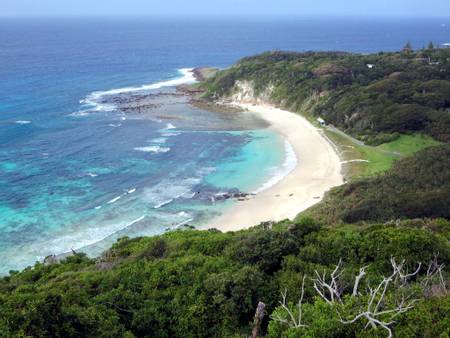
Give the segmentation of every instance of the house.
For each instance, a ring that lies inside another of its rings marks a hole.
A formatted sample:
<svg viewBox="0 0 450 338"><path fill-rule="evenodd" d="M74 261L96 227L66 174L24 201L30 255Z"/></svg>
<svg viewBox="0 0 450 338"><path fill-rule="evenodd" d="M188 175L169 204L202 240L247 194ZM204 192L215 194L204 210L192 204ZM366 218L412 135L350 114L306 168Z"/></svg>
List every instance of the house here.
<svg viewBox="0 0 450 338"><path fill-rule="evenodd" d="M444 43L441 45L445 48L450 48L450 43Z"/></svg>
<svg viewBox="0 0 450 338"><path fill-rule="evenodd" d="M327 123L323 119L319 117L318 119L317 117L317 120L322 127L323 125L323 127L327 125Z"/></svg>
<svg viewBox="0 0 450 338"><path fill-rule="evenodd" d="M374 64L366 64L367 68L372 69L374 66Z"/></svg>

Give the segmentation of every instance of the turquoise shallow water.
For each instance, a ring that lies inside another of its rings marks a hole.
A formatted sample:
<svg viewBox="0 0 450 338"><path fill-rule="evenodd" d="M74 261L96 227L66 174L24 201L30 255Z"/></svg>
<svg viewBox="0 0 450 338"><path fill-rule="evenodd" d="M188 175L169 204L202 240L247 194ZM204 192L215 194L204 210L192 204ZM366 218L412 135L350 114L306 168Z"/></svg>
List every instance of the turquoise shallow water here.
<svg viewBox="0 0 450 338"><path fill-rule="evenodd" d="M267 181L268 177L272 177L282 173L279 169L285 158L284 143L283 138L272 130L267 129L263 130L256 130L249 133L245 132L252 140L240 148L233 160L219 164L217 170L205 177L205 181L210 184L220 188L237 187L244 191L251 192L262 186ZM242 132L232 132L236 135L243 134Z"/></svg>
<svg viewBox="0 0 450 338"><path fill-rule="evenodd" d="M187 224L196 226L203 225L232 205L233 201L217 201L216 196L226 192L250 192L260 187L271 178L284 173L279 171L285 158L283 139L254 115L247 113L222 114L197 109L189 105L187 97L178 97L171 86L159 85L190 81L184 73L169 80L157 83L144 90L118 89L102 94L87 106L81 105L80 110L65 116L75 127L52 130L33 138L24 140L21 147L13 147L1 153L0 177L8 188L1 193L0 218L0 258L2 271L23 267L50 254L61 254L71 250L84 251L91 255L98 255L120 237L152 235L179 228ZM143 98L153 109L136 112L111 104L118 101L133 105Z"/></svg>

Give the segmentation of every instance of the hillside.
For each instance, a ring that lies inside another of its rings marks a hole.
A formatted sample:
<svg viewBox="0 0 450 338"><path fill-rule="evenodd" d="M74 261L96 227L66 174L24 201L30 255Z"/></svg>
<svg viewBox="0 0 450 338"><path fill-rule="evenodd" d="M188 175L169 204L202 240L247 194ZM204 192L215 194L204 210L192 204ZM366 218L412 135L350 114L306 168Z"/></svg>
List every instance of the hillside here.
<svg viewBox="0 0 450 338"><path fill-rule="evenodd" d="M290 110L322 118L340 129L369 144L374 145L394 140L402 133L422 132L442 142L449 142L450 117L448 110L450 106L450 49L428 49L416 52L383 53L367 55L361 55L333 52L309 52L305 53L285 52L268 52L257 56L244 58L232 67L216 74L203 85L207 97L216 99L230 96L244 87L251 87L255 97Z"/></svg>
<svg viewBox="0 0 450 338"><path fill-rule="evenodd" d="M307 213L331 223L338 222L352 223L362 221L387 221L402 218L420 218L427 217L434 218L441 217L450 219L450 145L427 148L395 163L393 168L382 174L374 177L356 180L340 187L333 189L322 202L308 210Z"/></svg>
<svg viewBox="0 0 450 338"><path fill-rule="evenodd" d="M58 264L38 264L19 273L15 272L0 281L0 337L248 337L252 330L252 322L258 302L263 302L267 309L260 329L270 337L387 337L387 329L366 327L367 320L362 319L350 324L341 324L339 316L350 319L362 310L367 299L366 285L376 286L393 271L389 259L393 256L399 264L405 258L404 271L414 271L419 261L423 263L418 274L399 285L393 282L387 285L385 296L378 294L377 299L384 301L379 310L388 311L400 305L402 294L414 299L414 306L403 312L394 312L395 322L388 325L397 337L444 337L450 333L447 315L450 309L450 299L445 285L441 281L439 273L430 275L429 264L438 255L436 263L448 266L450 259L448 240L450 223L442 221L410 221L397 225L374 225L363 228L348 227L328 228L311 219L302 218L297 221L261 226L245 231L233 233L221 233L217 231L178 231L151 238L121 239L98 259L92 260L79 253ZM341 258L343 271L338 276L339 299L328 303L314 290L315 271L331 273ZM283 299L279 293L287 291L287 308L298 314L297 302L301 296L302 280L304 280L304 296L302 304L303 322L307 326L296 328L291 325L288 313L278 302ZM360 295L351 296L354 279L362 265L366 267ZM390 321L392 314L376 315L379 320ZM442 276L444 283L449 279L445 269Z"/></svg>

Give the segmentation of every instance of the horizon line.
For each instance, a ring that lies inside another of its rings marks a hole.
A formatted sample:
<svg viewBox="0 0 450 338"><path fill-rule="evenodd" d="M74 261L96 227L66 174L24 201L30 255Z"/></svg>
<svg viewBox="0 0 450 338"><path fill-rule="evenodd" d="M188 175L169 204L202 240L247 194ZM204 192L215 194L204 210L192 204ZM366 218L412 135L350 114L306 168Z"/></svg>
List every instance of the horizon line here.
<svg viewBox="0 0 450 338"><path fill-rule="evenodd" d="M332 18L375 19L450 19L450 15L411 15L389 14L375 14L371 15L365 14L320 14L316 13L312 14L292 14L286 13L274 14L252 13L230 13L226 14L212 13L170 13L148 14L107 14L96 13L92 14L60 14L38 15L12 15L4 15L0 14L0 18L9 19L36 19L40 18L44 19L71 18L155 18L166 18L170 17L179 18L241 18L287 18Z"/></svg>

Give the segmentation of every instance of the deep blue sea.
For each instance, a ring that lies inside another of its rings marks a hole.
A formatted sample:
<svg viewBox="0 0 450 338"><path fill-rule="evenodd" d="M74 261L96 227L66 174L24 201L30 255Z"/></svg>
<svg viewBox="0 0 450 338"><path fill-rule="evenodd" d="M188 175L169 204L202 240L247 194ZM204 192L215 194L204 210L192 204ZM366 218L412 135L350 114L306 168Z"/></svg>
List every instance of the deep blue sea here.
<svg viewBox="0 0 450 338"><path fill-rule="evenodd" d="M0 273L25 267L50 254L59 254L75 249L97 254L119 237L157 234L186 224L201 225L235 203L215 201L214 196L227 191L255 191L284 173L289 156L283 138L269 130L263 122L248 114L229 114L209 112L189 106L186 98L175 96L172 85L192 81L188 68L203 66L227 67L242 57L267 50L335 50L365 53L398 50L409 40L418 49L432 40L436 45L450 41L450 19L406 19L258 18L186 19L178 18L80 19L0 19ZM138 99L152 107L151 112L141 113L129 105ZM124 102L129 102L126 113L117 106Z"/></svg>

